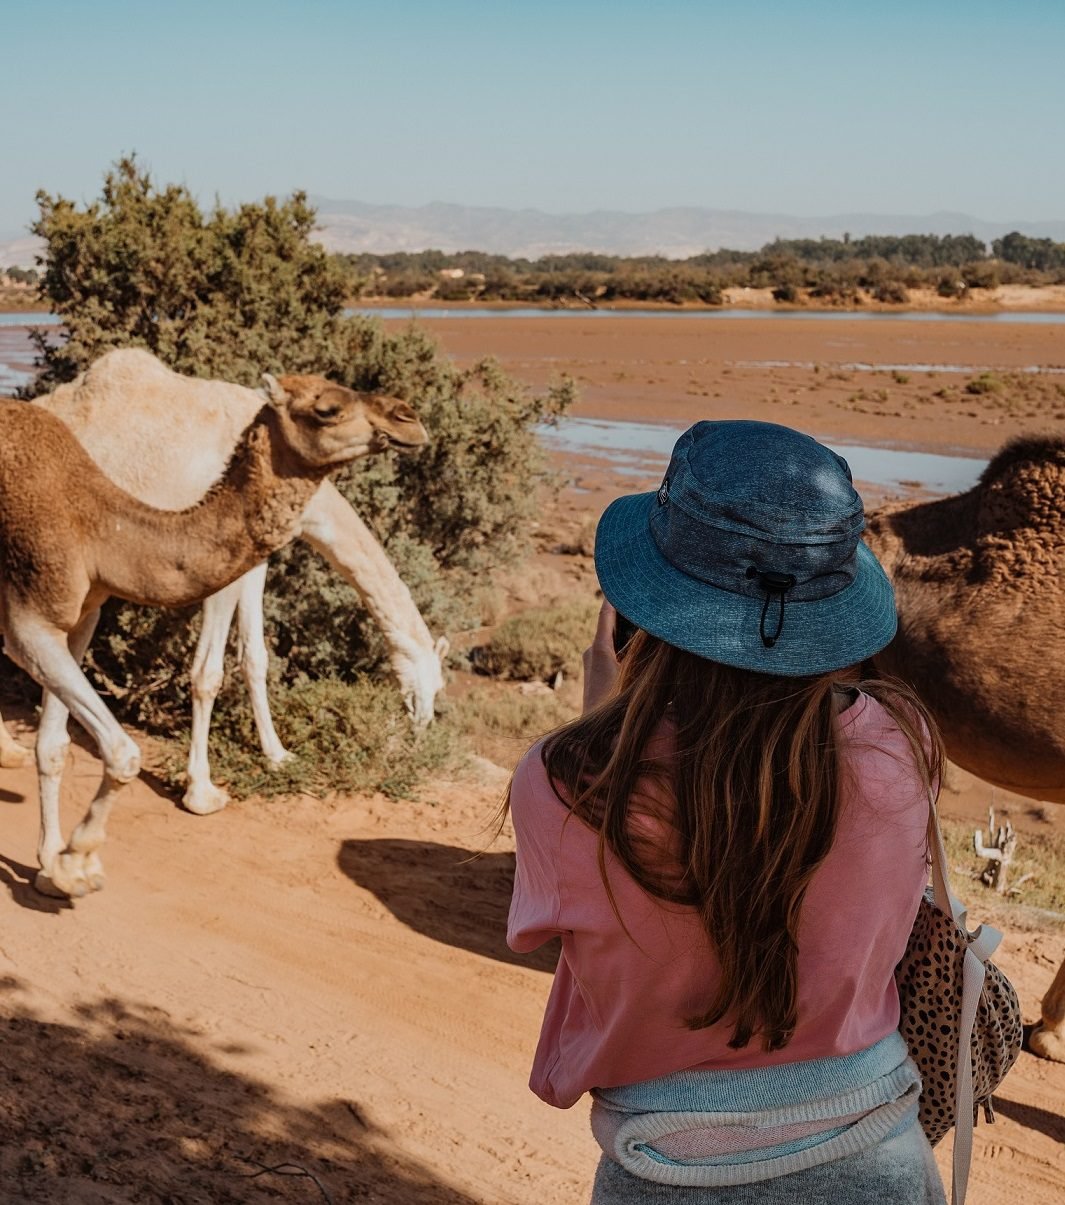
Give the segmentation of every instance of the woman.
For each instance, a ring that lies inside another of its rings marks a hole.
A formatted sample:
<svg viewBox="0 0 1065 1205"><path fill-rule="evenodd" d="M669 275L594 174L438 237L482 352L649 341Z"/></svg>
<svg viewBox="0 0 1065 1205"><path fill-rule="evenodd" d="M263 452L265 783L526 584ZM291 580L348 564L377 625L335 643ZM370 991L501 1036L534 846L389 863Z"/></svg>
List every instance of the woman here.
<svg viewBox="0 0 1065 1205"><path fill-rule="evenodd" d="M514 950L528 951L561 934L562 950L534 1062L530 1087L548 1103L565 1109L590 1090L593 1130L602 1150L592 1203L850 1202L937 1203L945 1200L930 1148L915 1118L921 1083L897 1029L900 1009L892 972L905 948L927 875L926 825L941 755L932 725L919 702L900 685L860 681L859 665L889 643L897 626L891 585L860 537L865 515L844 460L809 437L775 424L703 421L680 437L658 493L622 497L607 509L596 530L596 565L605 600L595 639L585 656L585 713L529 750L515 772L508 797L517 841L517 870L507 939ZM638 629L617 658L614 608Z"/></svg>

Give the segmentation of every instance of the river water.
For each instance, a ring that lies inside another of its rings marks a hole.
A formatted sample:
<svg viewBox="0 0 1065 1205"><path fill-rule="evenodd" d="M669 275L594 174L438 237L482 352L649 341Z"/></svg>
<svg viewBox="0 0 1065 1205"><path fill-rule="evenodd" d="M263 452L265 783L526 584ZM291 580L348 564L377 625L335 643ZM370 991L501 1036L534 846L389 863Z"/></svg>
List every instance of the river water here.
<svg viewBox="0 0 1065 1205"><path fill-rule="evenodd" d="M601 419L567 418L553 426L542 426L538 432L543 443L551 451L579 456L619 474L641 478L653 478L661 474L668 462L672 449L684 426ZM834 444L830 446L847 460L855 480L893 491L920 488L931 493L942 494L964 491L975 484L987 461L963 455L955 456L871 446Z"/></svg>

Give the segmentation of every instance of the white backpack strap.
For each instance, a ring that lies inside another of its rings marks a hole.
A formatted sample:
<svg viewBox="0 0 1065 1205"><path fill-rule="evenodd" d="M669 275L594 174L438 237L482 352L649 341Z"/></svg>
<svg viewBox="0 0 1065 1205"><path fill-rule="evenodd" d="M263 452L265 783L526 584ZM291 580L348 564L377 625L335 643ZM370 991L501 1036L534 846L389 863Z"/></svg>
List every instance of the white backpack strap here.
<svg viewBox="0 0 1065 1205"><path fill-rule="evenodd" d="M984 965L977 956L967 949L963 963L963 983L959 1032L958 1060L956 1090L956 1112L952 1174L952 1205L964 1205L972 1154L974 1119L974 1102L971 1039L984 979Z"/></svg>
<svg viewBox="0 0 1065 1205"><path fill-rule="evenodd" d="M1001 941L1002 934L989 926L980 926L964 954L955 1094L955 1127L952 1178L952 1205L964 1205L972 1155L974 1102L971 1040L985 975L984 963ZM937 908L952 918L962 931L967 933L965 907L950 893L946 854L934 801L931 797L928 829L932 863L933 891Z"/></svg>

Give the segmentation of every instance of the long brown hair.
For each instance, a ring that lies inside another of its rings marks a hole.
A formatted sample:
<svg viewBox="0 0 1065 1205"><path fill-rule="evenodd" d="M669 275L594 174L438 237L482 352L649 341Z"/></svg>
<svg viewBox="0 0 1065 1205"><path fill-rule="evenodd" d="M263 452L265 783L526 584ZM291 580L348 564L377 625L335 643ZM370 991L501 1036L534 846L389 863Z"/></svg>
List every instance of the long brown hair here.
<svg viewBox="0 0 1065 1205"><path fill-rule="evenodd" d="M935 724L913 693L899 682L859 679L856 670L799 679L760 674L708 661L640 631L627 646L615 690L601 705L549 735L541 753L550 781L573 815L599 833L599 871L623 928L606 872L607 848L639 885L658 898L696 908L720 963L720 981L704 1013L683 1019L694 1030L728 1019L734 1028L728 1045L744 1048L757 1033L768 1051L785 1047L795 1031L797 1008L797 937L801 907L811 879L833 844L841 808L841 764L836 690L857 685L880 701L908 740L919 774L929 789L938 782L942 753ZM675 726L675 753L656 757L647 749L666 714ZM648 831L668 834L656 846ZM668 798L666 815L653 801Z"/></svg>

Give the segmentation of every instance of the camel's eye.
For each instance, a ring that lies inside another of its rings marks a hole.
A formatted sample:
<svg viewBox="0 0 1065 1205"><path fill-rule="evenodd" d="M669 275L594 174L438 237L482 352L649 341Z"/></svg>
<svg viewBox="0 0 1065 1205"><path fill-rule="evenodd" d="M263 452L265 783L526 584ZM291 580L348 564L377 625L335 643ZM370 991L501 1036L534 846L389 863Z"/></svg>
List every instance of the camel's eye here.
<svg viewBox="0 0 1065 1205"><path fill-rule="evenodd" d="M320 422L325 423L333 421L337 419L341 413L342 407L340 402L336 400L329 401L323 399L316 403L314 407L314 415Z"/></svg>

